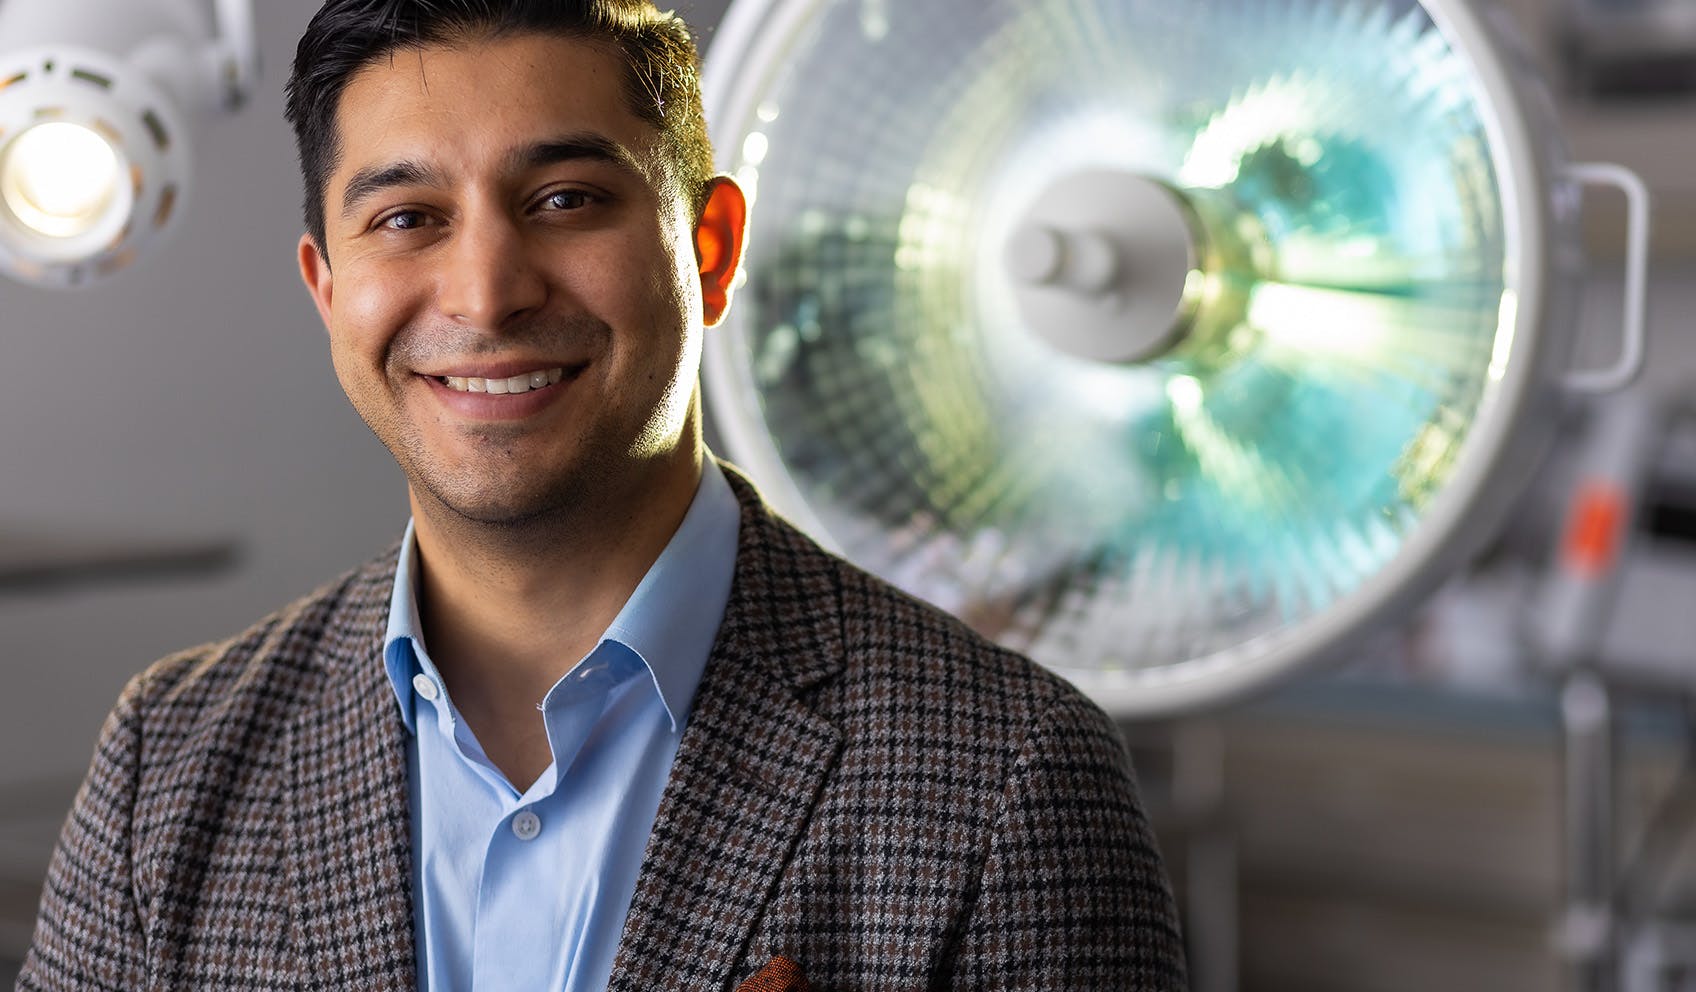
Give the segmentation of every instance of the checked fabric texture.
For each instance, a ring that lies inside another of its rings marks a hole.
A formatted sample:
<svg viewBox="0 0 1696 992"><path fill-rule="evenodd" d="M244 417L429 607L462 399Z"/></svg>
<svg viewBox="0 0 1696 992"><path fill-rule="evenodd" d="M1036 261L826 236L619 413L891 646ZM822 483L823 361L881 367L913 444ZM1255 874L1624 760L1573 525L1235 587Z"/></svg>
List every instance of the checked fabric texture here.
<svg viewBox="0 0 1696 992"><path fill-rule="evenodd" d="M783 984L742 987L851 992L966 990L1176 992L1186 985L1172 898L1113 725L1067 683L827 553L768 511L750 485L726 467L743 512L732 594L658 813L609 986L615 992L734 990L784 957L798 970L771 972ZM127 686L107 722L49 871L37 928L19 990L410 990L416 987L404 729L383 672L381 644L396 558L394 550L232 639L161 660Z"/></svg>

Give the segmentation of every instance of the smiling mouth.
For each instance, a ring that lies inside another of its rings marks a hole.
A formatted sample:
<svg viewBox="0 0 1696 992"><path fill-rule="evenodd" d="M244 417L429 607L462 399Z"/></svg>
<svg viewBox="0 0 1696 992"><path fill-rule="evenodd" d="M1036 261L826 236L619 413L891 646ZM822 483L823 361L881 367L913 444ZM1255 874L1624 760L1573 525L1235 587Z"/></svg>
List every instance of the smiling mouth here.
<svg viewBox="0 0 1696 992"><path fill-rule="evenodd" d="M548 369L538 370L504 378L463 377L457 376L438 376L432 377L452 391L501 395L525 393L559 383L566 377L568 371L560 366ZM580 369L574 368L570 371L574 374Z"/></svg>

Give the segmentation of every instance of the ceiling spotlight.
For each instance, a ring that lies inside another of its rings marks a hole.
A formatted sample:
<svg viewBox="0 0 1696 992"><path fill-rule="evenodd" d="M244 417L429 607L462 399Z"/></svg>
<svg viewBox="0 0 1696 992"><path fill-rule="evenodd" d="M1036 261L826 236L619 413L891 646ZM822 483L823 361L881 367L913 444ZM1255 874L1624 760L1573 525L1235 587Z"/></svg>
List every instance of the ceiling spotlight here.
<svg viewBox="0 0 1696 992"><path fill-rule="evenodd" d="M0 196L10 214L25 227L43 237L73 238L85 234L109 214L122 184L117 155L107 140L82 124L51 122L33 126L12 143L0 164Z"/></svg>
<svg viewBox="0 0 1696 992"><path fill-rule="evenodd" d="M121 268L171 225L181 210L190 179L190 124L202 116L239 109L256 84L258 55L250 0L6 0L0 4L0 272L46 286L77 287Z"/></svg>

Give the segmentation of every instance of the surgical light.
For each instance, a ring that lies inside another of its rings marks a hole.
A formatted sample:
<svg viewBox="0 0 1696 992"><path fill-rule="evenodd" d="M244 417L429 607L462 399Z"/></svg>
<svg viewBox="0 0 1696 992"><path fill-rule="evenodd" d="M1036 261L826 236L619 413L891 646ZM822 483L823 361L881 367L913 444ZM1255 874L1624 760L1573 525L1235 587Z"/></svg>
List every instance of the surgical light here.
<svg viewBox="0 0 1696 992"><path fill-rule="evenodd" d="M706 345L706 398L722 442L780 509L853 559L1060 671L1124 716L1181 713L1245 694L1338 651L1409 604L1490 533L1550 438L1563 383L1590 388L1627 380L1639 359L1647 207L1640 183L1622 170L1568 162L1545 96L1487 10L1469 0L736 0L706 61L706 103L723 166L758 194L750 221L747 290ZM1619 366L1602 374L1567 375L1578 268L1575 215L1584 185L1621 187L1633 204L1625 350Z"/></svg>
<svg viewBox="0 0 1696 992"><path fill-rule="evenodd" d="M79 286L124 267L180 217L191 179L191 125L203 117L242 106L258 78L251 0L6 0L0 3L0 270L18 279L50 286Z"/></svg>

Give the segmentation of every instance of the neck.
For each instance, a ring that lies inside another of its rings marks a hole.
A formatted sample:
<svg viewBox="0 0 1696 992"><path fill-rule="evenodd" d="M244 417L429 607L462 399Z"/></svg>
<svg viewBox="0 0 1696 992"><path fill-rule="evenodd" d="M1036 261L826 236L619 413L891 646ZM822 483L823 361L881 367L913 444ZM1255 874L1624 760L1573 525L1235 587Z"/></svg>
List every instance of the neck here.
<svg viewBox="0 0 1696 992"><path fill-rule="evenodd" d="M513 766L545 765L545 728L534 711L549 689L593 648L678 528L692 501L701 476L700 449L690 448L624 491L602 493L573 503L568 519L539 520L520 527L481 524L459 515L413 490L411 499L418 552L418 599L425 643L457 706L493 761L508 770L497 751L510 755Z"/></svg>

